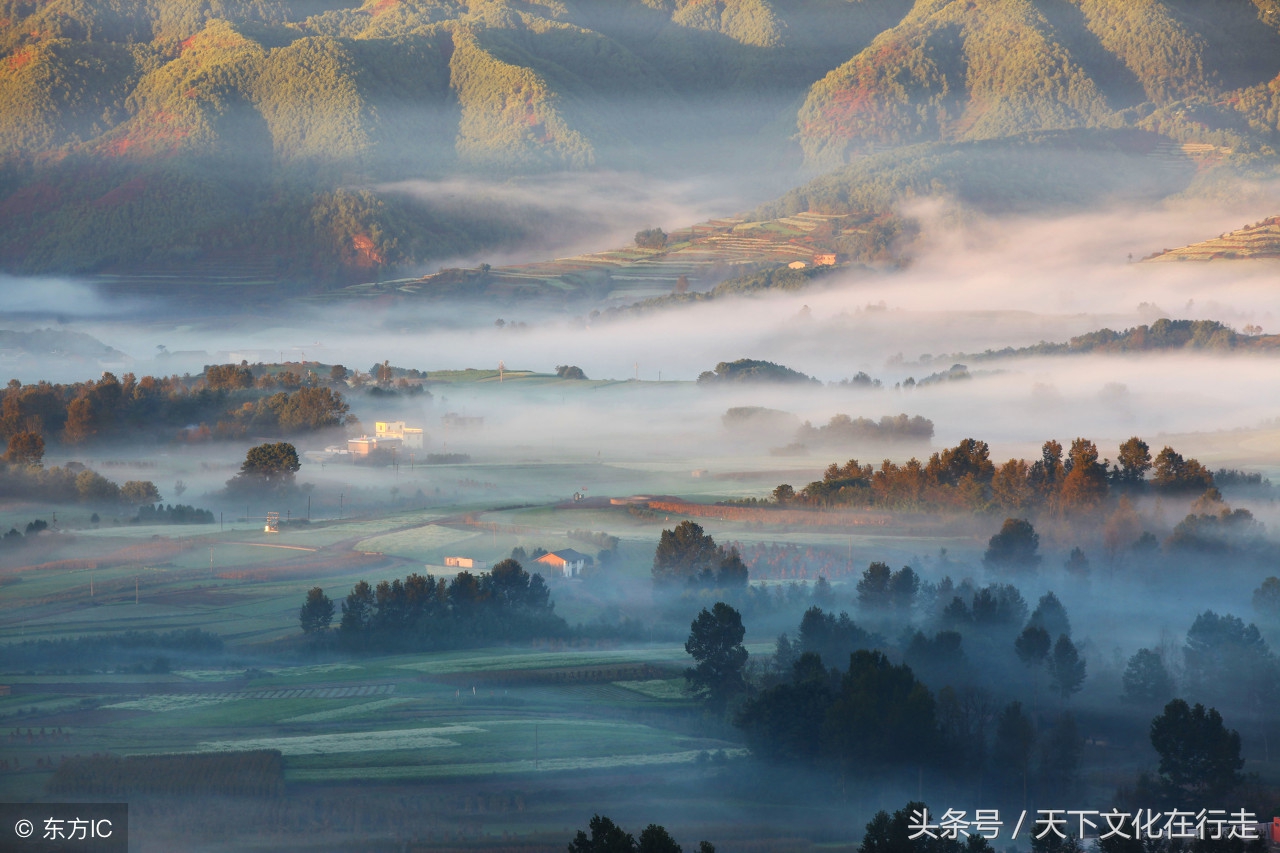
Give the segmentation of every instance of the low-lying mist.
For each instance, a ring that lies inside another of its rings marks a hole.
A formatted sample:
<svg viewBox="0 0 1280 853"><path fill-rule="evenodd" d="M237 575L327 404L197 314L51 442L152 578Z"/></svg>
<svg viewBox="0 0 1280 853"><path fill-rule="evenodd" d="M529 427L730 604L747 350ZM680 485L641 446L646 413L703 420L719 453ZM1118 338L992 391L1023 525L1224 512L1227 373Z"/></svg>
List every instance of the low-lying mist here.
<svg viewBox="0 0 1280 853"><path fill-rule="evenodd" d="M993 443L993 456L1032 455L1045 438L1091 437L1105 449L1135 433L1158 445L1159 435L1255 428L1279 415L1264 393L1273 372L1270 357L1213 352L971 359L962 355L1057 340L1107 327L1118 330L1163 318L1215 319L1237 328L1253 323L1269 333L1280 308L1270 262L1136 263L1143 254L1246 222L1257 211L1172 209L1142 213L1119 210L1055 219L971 220L961 226L937 204L916 206L924 229L911 267L897 272L842 271L801 292L755 298L723 298L682 307L588 317L589 306L497 308L481 303L398 302L392 307L345 302L326 309L284 301L253 320L110 314L111 301L68 283L50 297L34 283L10 305L25 312L27 329L41 326L32 311L43 306L62 329L86 332L131 357L123 364L95 365L51 353L42 358L4 359L11 375L24 381L90 379L104 367L144 374L198 373L205 364L242 360L338 363L363 370L383 361L427 371L464 368L551 371L558 365L578 365L591 380L644 380L640 385L484 383L433 386L433 400L403 400L405 416L431 429L447 411L486 418L484 431L456 438L449 447L517 457L550 452L617 458L758 455L791 442L785 432L730 437L721 421L729 407L764 405L820 426L837 414L873 418L904 413L932 419L937 447L970 435ZM634 222L704 216L717 204L714 194L688 184L679 192L638 191L619 208L606 202L626 176L614 176L605 188L583 192L548 182L483 190L594 219L602 230L619 236ZM741 358L772 360L831 384L864 372L883 387L738 385L713 389L688 383L718 363ZM367 423L399 408L353 389L348 396L356 413ZM849 447L871 459L922 454L926 448ZM1213 461L1273 464L1271 459L1248 459L1218 443ZM98 308L96 316L81 319L59 314L62 305ZM423 192L466 194L470 185L436 184ZM847 449L813 448L812 465ZM967 365L967 378L947 378L957 361Z"/></svg>

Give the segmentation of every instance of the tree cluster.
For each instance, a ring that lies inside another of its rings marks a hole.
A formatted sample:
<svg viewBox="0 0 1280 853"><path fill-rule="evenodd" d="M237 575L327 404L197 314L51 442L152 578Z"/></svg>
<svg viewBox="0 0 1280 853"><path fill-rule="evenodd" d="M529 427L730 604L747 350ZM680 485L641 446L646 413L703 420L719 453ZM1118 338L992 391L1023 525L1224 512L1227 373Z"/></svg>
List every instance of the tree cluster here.
<svg viewBox="0 0 1280 853"><path fill-rule="evenodd" d="M518 562L509 559L499 562L487 573L460 572L452 580L417 574L372 586L360 580L342 602L337 637L344 646L357 650L422 650L463 647L488 643L564 636L567 632L566 622L554 613L554 605L541 575L527 573ZM332 603L318 587L310 591L299 614L303 631L314 634L326 630L333 615Z"/></svg>
<svg viewBox="0 0 1280 853"><path fill-rule="evenodd" d="M664 827L650 823L640 834L638 839L626 832L609 818L596 814L589 821L587 831L579 830L568 848L569 853L682 853L682 848L670 835ZM697 853L715 853L715 846L705 840L700 842Z"/></svg>
<svg viewBox="0 0 1280 853"><path fill-rule="evenodd" d="M54 440L70 446L149 435L154 437L184 435L189 424L214 424L202 434L235 437L247 434L290 434L311 432L343 425L350 409L339 393L285 370L277 375L243 365L208 365L203 377L187 378L104 374L99 381L63 385L44 382L26 386L13 379L0 394L0 437L8 442L4 460L12 464L39 464L47 441Z"/></svg>
<svg viewBox="0 0 1280 853"><path fill-rule="evenodd" d="M962 509L980 511L995 508L1018 511L1041 509L1089 511L1100 507L1112 496L1148 490L1161 494L1198 494L1213 486L1213 474L1195 459L1186 459L1168 446L1152 459L1148 445L1136 436L1120 446L1115 465L1100 457L1097 446L1087 438L1074 439L1064 459L1064 446L1052 439L1043 445L1041 458L1032 462L1013 458L998 466L991 460L988 443L970 438L933 455L924 464L914 458L901 465L885 460L878 469L851 459L843 465L831 463L821 480L812 482L799 491L787 491L786 504L817 507L846 506L920 510Z"/></svg>
<svg viewBox="0 0 1280 853"><path fill-rule="evenodd" d="M748 585L749 571L735 548L723 549L695 522L684 520L672 530L663 530L653 558L652 576L656 584L668 586L676 585L697 586L708 588L740 588Z"/></svg>
<svg viewBox="0 0 1280 853"><path fill-rule="evenodd" d="M904 413L896 416L884 416L878 421L862 417L853 418L844 414L838 414L832 417L827 424L816 427L807 422L799 428L795 441L800 444L821 447L863 442L926 442L934 436L934 425L931 420L918 415L910 417Z"/></svg>
<svg viewBox="0 0 1280 853"><path fill-rule="evenodd" d="M818 380L784 366L772 362L750 359L739 359L732 362L719 362L712 371L704 371L698 376L697 384L701 386L713 386L727 384L750 383L797 384L820 384Z"/></svg>

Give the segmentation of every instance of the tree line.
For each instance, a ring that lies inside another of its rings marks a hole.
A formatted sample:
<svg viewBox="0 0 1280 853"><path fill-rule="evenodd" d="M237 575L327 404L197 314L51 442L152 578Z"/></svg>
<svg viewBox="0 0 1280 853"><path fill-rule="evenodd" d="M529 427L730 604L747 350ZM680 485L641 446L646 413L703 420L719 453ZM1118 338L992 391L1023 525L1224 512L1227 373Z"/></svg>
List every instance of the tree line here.
<svg viewBox="0 0 1280 853"><path fill-rule="evenodd" d="M829 465L820 481L811 482L798 491L784 483L773 490L772 498L777 505L810 507L859 506L917 510L967 509L980 510L995 508L1017 511L1036 509L1094 510L1115 495L1151 491L1161 494L1197 494L1214 487L1214 474L1195 458L1185 458L1168 445L1153 457L1148 443L1135 436L1120 445L1115 464L1101 456L1096 443L1082 437L1073 440L1068 451L1056 440L1045 441L1038 460L1011 459L998 466L991 459L988 443L968 437L955 446L933 454L923 463L914 458L900 465L887 459L877 468L854 459Z"/></svg>
<svg viewBox="0 0 1280 853"><path fill-rule="evenodd" d="M565 621L554 612L554 604L541 574L529 574L517 561L509 559L497 563L488 573L459 572L452 580L414 573L401 580L383 581L374 586L360 580L341 603L337 639L342 646L354 650L424 650L563 636L569 632ZM327 633L335 613L334 603L318 586L309 591L298 615L303 632L315 637Z"/></svg>
<svg viewBox="0 0 1280 853"><path fill-rule="evenodd" d="M340 393L322 384L313 371L301 376L288 369L273 373L262 365L209 365L201 377L163 377L105 374L97 381L63 384L44 382L24 384L12 379L0 394L0 437L7 441L6 460L26 464L40 463L48 440L70 446L124 439L136 440L138 434L187 438L303 433L345 425L350 409ZM205 427L191 435L184 428L194 423Z"/></svg>

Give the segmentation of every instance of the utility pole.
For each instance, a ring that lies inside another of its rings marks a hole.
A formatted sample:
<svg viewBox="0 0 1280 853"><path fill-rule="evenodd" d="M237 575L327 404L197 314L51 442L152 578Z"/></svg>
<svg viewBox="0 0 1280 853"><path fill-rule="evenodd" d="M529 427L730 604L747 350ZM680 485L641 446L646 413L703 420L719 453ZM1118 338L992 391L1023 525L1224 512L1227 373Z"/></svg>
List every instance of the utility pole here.
<svg viewBox="0 0 1280 853"><path fill-rule="evenodd" d="M135 575L135 605L139 604L139 579L137 575Z"/></svg>
<svg viewBox="0 0 1280 853"><path fill-rule="evenodd" d="M211 546L209 550L210 564L210 578L212 579L214 576L214 548Z"/></svg>

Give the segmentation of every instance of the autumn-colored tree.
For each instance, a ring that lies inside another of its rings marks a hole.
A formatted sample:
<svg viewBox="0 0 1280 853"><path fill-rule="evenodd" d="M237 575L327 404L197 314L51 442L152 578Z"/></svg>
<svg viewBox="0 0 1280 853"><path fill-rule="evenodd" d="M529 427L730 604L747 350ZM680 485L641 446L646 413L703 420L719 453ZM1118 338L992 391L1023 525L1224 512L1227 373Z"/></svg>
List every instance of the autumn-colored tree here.
<svg viewBox="0 0 1280 853"><path fill-rule="evenodd" d="M1029 466L1025 460L1017 460L1011 459L998 468L993 476L991 484L993 502L1002 509L1017 511L1028 507L1035 496L1028 479Z"/></svg>
<svg viewBox="0 0 1280 853"><path fill-rule="evenodd" d="M1152 459L1149 447L1146 442L1135 436L1120 444L1118 456L1119 467L1116 474L1117 481L1129 487L1136 486L1143 483L1146 473L1152 466Z"/></svg>
<svg viewBox="0 0 1280 853"><path fill-rule="evenodd" d="M1059 500L1062 508L1087 511L1097 508L1105 500L1107 493L1107 469L1105 463L1100 462L1098 449L1093 442L1083 438L1073 440L1069 458L1070 470L1063 479L1059 494Z"/></svg>
<svg viewBox="0 0 1280 853"><path fill-rule="evenodd" d="M157 487L151 481L128 481L120 487L120 499L123 503L131 505L154 504L162 499Z"/></svg>
<svg viewBox="0 0 1280 853"><path fill-rule="evenodd" d="M63 434L63 439L66 443L74 445L85 443L93 438L98 433L99 419L93 403L89 397L79 397L71 402L67 408L67 414Z"/></svg>
<svg viewBox="0 0 1280 853"><path fill-rule="evenodd" d="M44 438L37 432L21 432L13 435L9 438L8 445L3 456L4 461L18 465L41 465L45 448Z"/></svg>

